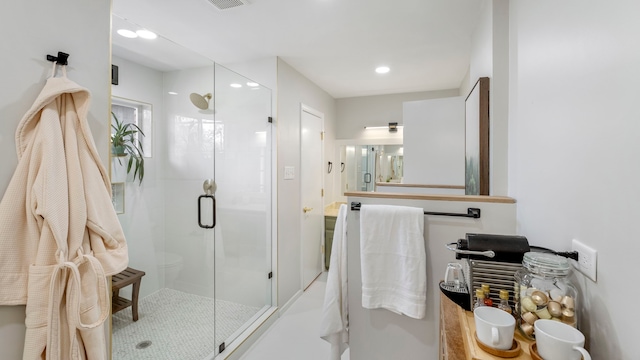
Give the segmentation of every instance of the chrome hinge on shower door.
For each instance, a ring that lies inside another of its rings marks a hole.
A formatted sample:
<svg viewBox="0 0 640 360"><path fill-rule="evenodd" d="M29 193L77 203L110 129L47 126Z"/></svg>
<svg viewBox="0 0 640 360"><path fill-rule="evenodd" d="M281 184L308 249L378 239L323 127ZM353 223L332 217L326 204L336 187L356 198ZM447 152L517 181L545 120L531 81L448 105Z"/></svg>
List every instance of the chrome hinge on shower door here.
<svg viewBox="0 0 640 360"><path fill-rule="evenodd" d="M268 275L268 279L271 279L273 276L273 272L269 272Z"/></svg>
<svg viewBox="0 0 640 360"><path fill-rule="evenodd" d="M219 353L222 353L225 349L226 347L224 342L220 344L219 347Z"/></svg>

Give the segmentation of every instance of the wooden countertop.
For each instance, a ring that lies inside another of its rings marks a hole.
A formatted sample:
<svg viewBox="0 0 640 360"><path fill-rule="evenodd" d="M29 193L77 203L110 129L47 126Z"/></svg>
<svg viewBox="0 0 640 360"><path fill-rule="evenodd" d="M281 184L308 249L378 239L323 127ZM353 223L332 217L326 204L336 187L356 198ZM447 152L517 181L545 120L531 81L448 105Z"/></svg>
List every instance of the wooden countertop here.
<svg viewBox="0 0 640 360"><path fill-rule="evenodd" d="M423 188L427 188L450 189L465 189L465 185L442 185L420 184L408 184L404 183L384 182L377 182L375 186L383 186L400 187Z"/></svg>
<svg viewBox="0 0 640 360"><path fill-rule="evenodd" d="M343 202L335 202L326 206L324 210L324 216L330 216L337 217L338 215L339 209L341 204L347 204Z"/></svg>
<svg viewBox="0 0 640 360"><path fill-rule="evenodd" d="M514 198L503 196L464 195L450 195L428 194L408 194L394 193L372 192L345 192L344 196L351 197L376 198L407 199L412 200L425 200L448 201L478 202L491 203L517 203Z"/></svg>
<svg viewBox="0 0 640 360"><path fill-rule="evenodd" d="M446 360L468 360L464 341L460 341L463 339L459 318L458 309L462 310L459 306L449 299L444 294L440 293L440 322L441 352L447 354Z"/></svg>
<svg viewBox="0 0 640 360"><path fill-rule="evenodd" d="M475 340L475 324L473 312L464 310L441 293L440 299L441 303L441 322L440 327L442 343L442 347L441 352L447 353L447 360L499 360L504 358L492 355L486 352L479 347ZM519 356L511 358L518 360L532 360L529 348L532 341L525 338L516 330L514 338L519 343L522 350Z"/></svg>

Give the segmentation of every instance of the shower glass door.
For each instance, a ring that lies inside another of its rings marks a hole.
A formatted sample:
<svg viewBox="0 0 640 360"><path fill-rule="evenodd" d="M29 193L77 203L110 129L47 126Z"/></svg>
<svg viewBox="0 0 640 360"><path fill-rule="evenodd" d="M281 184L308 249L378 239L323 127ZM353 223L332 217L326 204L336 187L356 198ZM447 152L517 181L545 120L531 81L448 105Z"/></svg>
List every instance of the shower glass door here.
<svg viewBox="0 0 640 360"><path fill-rule="evenodd" d="M368 145L356 146L357 151L356 156L358 163L358 171L359 175L358 182L358 191L364 191L369 192L374 191L376 178L376 151L374 146Z"/></svg>
<svg viewBox="0 0 640 360"><path fill-rule="evenodd" d="M219 353L234 340L258 317L271 306L271 122L271 90L222 66L215 64L214 118L215 136L214 140L215 156L216 205L215 262L215 343Z"/></svg>
<svg viewBox="0 0 640 360"><path fill-rule="evenodd" d="M119 67L120 82L112 87L112 94L126 104L145 104L150 110L148 127L144 121L135 121L144 131L143 144L152 144L144 154L145 173L143 182L133 181L132 176L114 183L121 191L119 219L128 242L130 268L145 274L140 278L136 317L132 306L114 311L112 318L112 360L165 359L211 359L226 347L271 306L271 140L271 91L191 51L160 36L146 47L119 38L114 29L143 27L113 15L113 64ZM117 296L133 300L132 286L125 286ZM205 182L218 185L208 193L203 186ZM162 56L150 56L161 50ZM112 166L120 162L114 157Z"/></svg>

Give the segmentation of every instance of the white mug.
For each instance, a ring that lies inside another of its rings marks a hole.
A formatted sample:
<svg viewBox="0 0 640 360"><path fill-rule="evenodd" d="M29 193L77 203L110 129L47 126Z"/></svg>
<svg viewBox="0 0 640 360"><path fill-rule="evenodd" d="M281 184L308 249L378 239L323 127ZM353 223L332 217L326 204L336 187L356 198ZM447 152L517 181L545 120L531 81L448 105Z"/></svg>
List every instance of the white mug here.
<svg viewBox="0 0 640 360"><path fill-rule="evenodd" d="M539 319L534 323L537 348L538 354L545 360L580 360L583 356L585 360L591 360L590 354L584 349L585 337L580 331L571 326L559 321L543 319Z"/></svg>
<svg viewBox="0 0 640 360"><path fill-rule="evenodd" d="M503 350L512 349L515 326L515 318L510 314L497 308L486 306L475 308L474 313L476 329L476 334L480 342L492 348Z"/></svg>

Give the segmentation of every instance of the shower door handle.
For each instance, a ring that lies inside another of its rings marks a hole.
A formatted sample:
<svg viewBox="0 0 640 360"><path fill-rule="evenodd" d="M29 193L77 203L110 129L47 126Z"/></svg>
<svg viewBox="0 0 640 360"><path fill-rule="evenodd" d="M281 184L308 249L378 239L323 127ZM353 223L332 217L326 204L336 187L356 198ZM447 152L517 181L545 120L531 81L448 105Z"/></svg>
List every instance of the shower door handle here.
<svg viewBox="0 0 640 360"><path fill-rule="evenodd" d="M213 195L217 189L217 185L213 179L206 179L203 184L204 195L199 196L198 201L198 223L201 228L210 229L215 227L216 223L216 201L214 195ZM206 225L202 223L202 202L203 198L210 198L212 202L212 225Z"/></svg>
<svg viewBox="0 0 640 360"><path fill-rule="evenodd" d="M206 195L200 195L198 198L198 224L201 228L210 229L215 227L216 223L216 201L214 196L209 194L204 194ZM207 225L202 223L202 199L205 198L210 198L212 201L212 225Z"/></svg>
<svg viewBox="0 0 640 360"><path fill-rule="evenodd" d="M372 177L371 173L365 173L364 176L364 183L368 183L367 184L371 182Z"/></svg>

